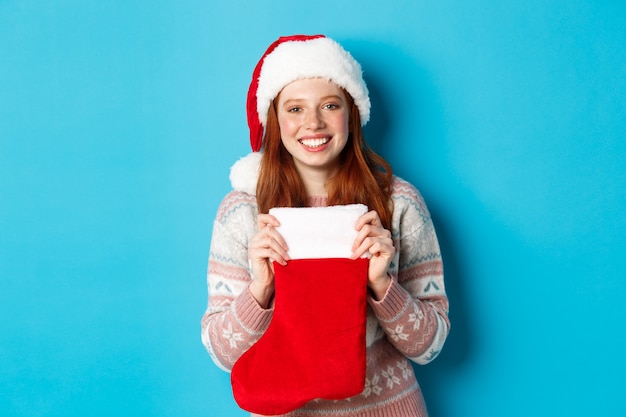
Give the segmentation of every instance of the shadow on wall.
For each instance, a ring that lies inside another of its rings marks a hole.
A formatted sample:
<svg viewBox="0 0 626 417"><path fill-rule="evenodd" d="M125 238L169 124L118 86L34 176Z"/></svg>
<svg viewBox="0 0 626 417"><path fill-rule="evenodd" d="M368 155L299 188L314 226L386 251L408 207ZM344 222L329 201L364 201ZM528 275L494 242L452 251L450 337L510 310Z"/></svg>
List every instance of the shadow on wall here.
<svg viewBox="0 0 626 417"><path fill-rule="evenodd" d="M460 249L454 232L451 232L446 222L438 220L436 209L430 205L431 213L437 233L443 258L446 289L450 305L450 311L451 331L441 354L431 363L425 366L414 365L414 369L422 388L431 417L445 417L445 403L450 401L446 393L447 382L454 378L454 374L472 357L475 346L472 330L472 322L469 313L470 309L467 303L465 287L467 282L463 274L462 262L459 257Z"/></svg>
<svg viewBox="0 0 626 417"><path fill-rule="evenodd" d="M427 366L414 365L415 372L422 389L431 417L446 417L446 404L450 401L445 389L455 373L473 357L474 341L472 334L472 321L464 289L466 282L462 260L462 249L453 229L453 220L444 217L453 210L438 209L437 199L424 190L436 188L437 169L446 170L444 127L437 125L443 123L438 94L426 70L418 64L415 58L393 46L365 42L346 46L362 64L372 103L372 119L363 131L370 146L390 162L395 173L414 184L423 192L431 213L437 233L443 258L446 288L450 303L451 332L440 356ZM421 141L428 143L420 146Z"/></svg>

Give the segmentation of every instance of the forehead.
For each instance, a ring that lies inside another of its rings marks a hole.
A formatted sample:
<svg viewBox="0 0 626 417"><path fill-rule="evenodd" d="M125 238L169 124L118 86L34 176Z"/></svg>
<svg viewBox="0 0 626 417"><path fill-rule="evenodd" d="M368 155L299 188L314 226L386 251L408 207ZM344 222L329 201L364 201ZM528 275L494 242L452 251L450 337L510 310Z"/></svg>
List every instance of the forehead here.
<svg viewBox="0 0 626 417"><path fill-rule="evenodd" d="M323 78L306 78L302 79L296 80L286 85L279 94L278 99L280 103L291 99L310 99L335 95L342 99L344 98L343 89L333 82Z"/></svg>

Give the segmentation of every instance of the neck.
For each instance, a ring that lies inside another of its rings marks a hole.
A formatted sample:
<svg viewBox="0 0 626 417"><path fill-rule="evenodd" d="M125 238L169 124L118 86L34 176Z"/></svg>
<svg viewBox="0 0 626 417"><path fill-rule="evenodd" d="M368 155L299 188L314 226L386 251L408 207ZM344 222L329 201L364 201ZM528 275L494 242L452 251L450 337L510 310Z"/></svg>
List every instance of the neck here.
<svg viewBox="0 0 626 417"><path fill-rule="evenodd" d="M327 170L303 169L301 168L297 170L304 185L306 192L309 197L327 197L325 185L328 179L332 177L331 173Z"/></svg>

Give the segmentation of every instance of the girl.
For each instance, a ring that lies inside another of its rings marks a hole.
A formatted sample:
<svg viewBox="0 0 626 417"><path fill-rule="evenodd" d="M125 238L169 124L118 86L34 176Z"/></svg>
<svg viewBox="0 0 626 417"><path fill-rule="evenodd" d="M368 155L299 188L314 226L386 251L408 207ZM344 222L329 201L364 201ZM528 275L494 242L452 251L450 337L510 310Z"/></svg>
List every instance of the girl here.
<svg viewBox="0 0 626 417"><path fill-rule="evenodd" d="M267 212L274 207L319 207L358 203L366 205L369 211L357 220L352 258L371 257L367 269L366 376L361 394L341 400L316 399L285 415L302 416L427 416L426 406L409 360L424 365L438 355L449 332L448 303L444 288L441 254L429 212L419 192L410 184L392 174L389 165L365 145L361 128L369 121L370 102L360 65L336 42L322 35L310 36L296 35L279 39L270 46L254 70L247 106L253 153L235 164L231 172L232 191L222 201L214 223L208 270L209 303L202 320L202 339L215 364L229 372L236 362L267 330L274 312L274 270L272 261L285 266L290 262L287 244L277 229L279 221Z"/></svg>

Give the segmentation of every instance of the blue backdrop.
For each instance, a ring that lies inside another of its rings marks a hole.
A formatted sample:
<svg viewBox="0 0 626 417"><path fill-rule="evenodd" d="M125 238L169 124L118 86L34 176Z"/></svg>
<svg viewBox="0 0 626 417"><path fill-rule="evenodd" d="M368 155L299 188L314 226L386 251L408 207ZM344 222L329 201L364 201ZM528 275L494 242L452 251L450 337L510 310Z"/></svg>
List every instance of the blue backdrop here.
<svg viewBox="0 0 626 417"><path fill-rule="evenodd" d="M362 0L303 3L282 1L154 1L0 0L0 416L244 416L232 400L228 375L213 365L201 344L199 321L206 305L205 274L213 216L228 187L229 165L249 151L244 101L252 69L268 44L282 34L325 33L343 43L363 65L373 101L372 120L364 132L374 147L392 163L396 173L420 187L433 214L443 250L453 327L444 352L434 363L417 369L432 417L559 415L626 416L624 397L626 256L626 3L618 1L395 1Z"/></svg>

